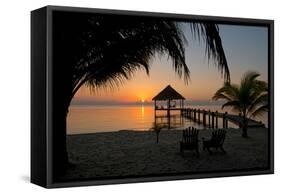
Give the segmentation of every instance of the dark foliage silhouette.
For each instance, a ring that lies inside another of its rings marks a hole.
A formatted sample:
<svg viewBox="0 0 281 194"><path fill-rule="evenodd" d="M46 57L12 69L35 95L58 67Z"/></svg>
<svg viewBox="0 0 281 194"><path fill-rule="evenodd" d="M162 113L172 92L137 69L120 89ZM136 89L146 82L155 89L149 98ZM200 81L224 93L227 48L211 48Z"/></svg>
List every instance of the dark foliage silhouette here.
<svg viewBox="0 0 281 194"><path fill-rule="evenodd" d="M157 53L168 56L172 61L173 67L178 76L183 78L186 83L188 82L190 73L185 60L185 38L183 32L178 23L170 20L165 20L158 18L130 16L107 15L67 12L53 12L53 76L53 151L53 171L55 177L64 172L68 163L66 144L66 120L70 103L75 94L83 84L87 86L94 91L102 87L108 87L115 88L133 76L136 71L141 70L145 70L149 75L150 65L149 60ZM206 43L206 52L208 59L211 59L221 72L227 82L230 80L229 72L226 59L219 34L218 26L213 23L191 23L191 32L196 38L201 39Z"/></svg>
<svg viewBox="0 0 281 194"><path fill-rule="evenodd" d="M225 83L223 87L216 91L213 97L214 100L218 100L221 99L226 100L226 103L222 105L222 108L227 107L232 107L232 109L240 114L243 120L242 133L242 137L248 137L247 129L248 127L248 118L256 117L265 113L269 111L268 90L268 86L267 82L256 79L261 75L259 73L251 71L245 73L241 80L240 85L233 84L229 83Z"/></svg>

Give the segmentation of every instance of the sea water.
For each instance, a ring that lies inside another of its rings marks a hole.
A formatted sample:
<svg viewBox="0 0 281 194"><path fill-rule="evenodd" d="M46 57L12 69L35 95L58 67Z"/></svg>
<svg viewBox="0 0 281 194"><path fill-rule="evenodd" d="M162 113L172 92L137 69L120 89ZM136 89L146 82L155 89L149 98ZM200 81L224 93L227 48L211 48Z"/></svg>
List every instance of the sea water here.
<svg viewBox="0 0 281 194"><path fill-rule="evenodd" d="M133 130L144 131L151 130L155 121L154 105L72 105L69 109L67 120L67 133L70 134L95 133L98 132L108 132L124 130ZM172 128L177 129L185 128L191 126L201 129L205 128L203 125L186 118L180 118L180 111L171 111L171 121ZM228 109L224 109L222 110L220 105L191 105L187 108L192 108L208 110L212 111L225 112L227 111L230 114L238 114ZM260 118L256 118L256 120L261 121L267 125L267 115ZM158 111L157 116L162 116L166 115L167 111ZM163 117L163 119L158 119L157 122L163 122L167 123L167 118ZM228 121L228 126L234 128L239 127ZM222 127L222 119L219 117L218 122L219 127ZM208 115L206 118L208 124ZM201 116L201 122L202 120L202 114Z"/></svg>

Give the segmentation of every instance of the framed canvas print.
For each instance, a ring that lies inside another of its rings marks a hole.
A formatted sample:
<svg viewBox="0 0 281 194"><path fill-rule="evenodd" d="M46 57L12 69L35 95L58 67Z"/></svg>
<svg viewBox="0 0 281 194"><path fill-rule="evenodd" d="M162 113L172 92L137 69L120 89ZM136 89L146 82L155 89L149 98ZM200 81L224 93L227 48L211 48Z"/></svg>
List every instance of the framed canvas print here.
<svg viewBox="0 0 281 194"><path fill-rule="evenodd" d="M273 20L231 18L143 12L48 6L31 12L31 182L49 188L60 187L186 179L244 175L269 174L273 172Z"/></svg>

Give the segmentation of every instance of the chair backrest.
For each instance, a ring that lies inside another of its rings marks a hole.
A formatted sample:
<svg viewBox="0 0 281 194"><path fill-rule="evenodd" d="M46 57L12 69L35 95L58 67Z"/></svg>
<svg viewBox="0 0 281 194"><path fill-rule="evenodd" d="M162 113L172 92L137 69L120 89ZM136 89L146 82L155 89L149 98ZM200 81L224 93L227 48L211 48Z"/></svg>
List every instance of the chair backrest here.
<svg viewBox="0 0 281 194"><path fill-rule="evenodd" d="M197 129L193 127L190 127L183 130L183 132L182 141L187 144L192 144L198 142L198 136L199 130L197 130Z"/></svg>
<svg viewBox="0 0 281 194"><path fill-rule="evenodd" d="M218 129L220 130L216 130L212 132L212 136L211 141L216 145L222 145L224 142L226 134L226 131L222 129Z"/></svg>

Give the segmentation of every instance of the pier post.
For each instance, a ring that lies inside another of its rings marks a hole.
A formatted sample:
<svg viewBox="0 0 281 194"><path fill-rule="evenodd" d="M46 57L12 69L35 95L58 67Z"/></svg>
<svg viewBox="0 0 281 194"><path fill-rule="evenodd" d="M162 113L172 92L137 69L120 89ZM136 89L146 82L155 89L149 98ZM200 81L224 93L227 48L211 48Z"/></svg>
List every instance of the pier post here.
<svg viewBox="0 0 281 194"><path fill-rule="evenodd" d="M194 109L194 120L196 123L196 109Z"/></svg>
<svg viewBox="0 0 281 194"><path fill-rule="evenodd" d="M158 100L155 100L154 103L154 121L156 125L157 120L156 113L157 106L157 102L156 101Z"/></svg>
<svg viewBox="0 0 281 194"><path fill-rule="evenodd" d="M167 106L167 110L168 124L168 129L170 129L171 125L171 121L170 108L170 99L168 99Z"/></svg>
<svg viewBox="0 0 281 194"><path fill-rule="evenodd" d="M192 119L194 122L194 109L192 109Z"/></svg>
<svg viewBox="0 0 281 194"><path fill-rule="evenodd" d="M218 128L218 111L216 111L216 126L214 127Z"/></svg>
<svg viewBox="0 0 281 194"><path fill-rule="evenodd" d="M225 112L223 115L223 128L228 128L228 123L227 114L229 113Z"/></svg>
<svg viewBox="0 0 281 194"><path fill-rule="evenodd" d="M212 128L214 128L214 112L210 113L212 114Z"/></svg>
<svg viewBox="0 0 281 194"><path fill-rule="evenodd" d="M206 112L207 111L203 110L203 125L206 126Z"/></svg>
<svg viewBox="0 0 281 194"><path fill-rule="evenodd" d="M211 113L209 109L208 114L208 125L210 129L211 126Z"/></svg>
<svg viewBox="0 0 281 194"><path fill-rule="evenodd" d="M226 114L225 119L225 128L228 128L228 119L227 118L228 112L225 112L225 116Z"/></svg>
<svg viewBox="0 0 281 194"><path fill-rule="evenodd" d="M201 123L200 118L200 114L201 110L199 108L198 110L198 123L200 124Z"/></svg>
<svg viewBox="0 0 281 194"><path fill-rule="evenodd" d="M224 113L222 118L223 128L225 128L225 115Z"/></svg>

